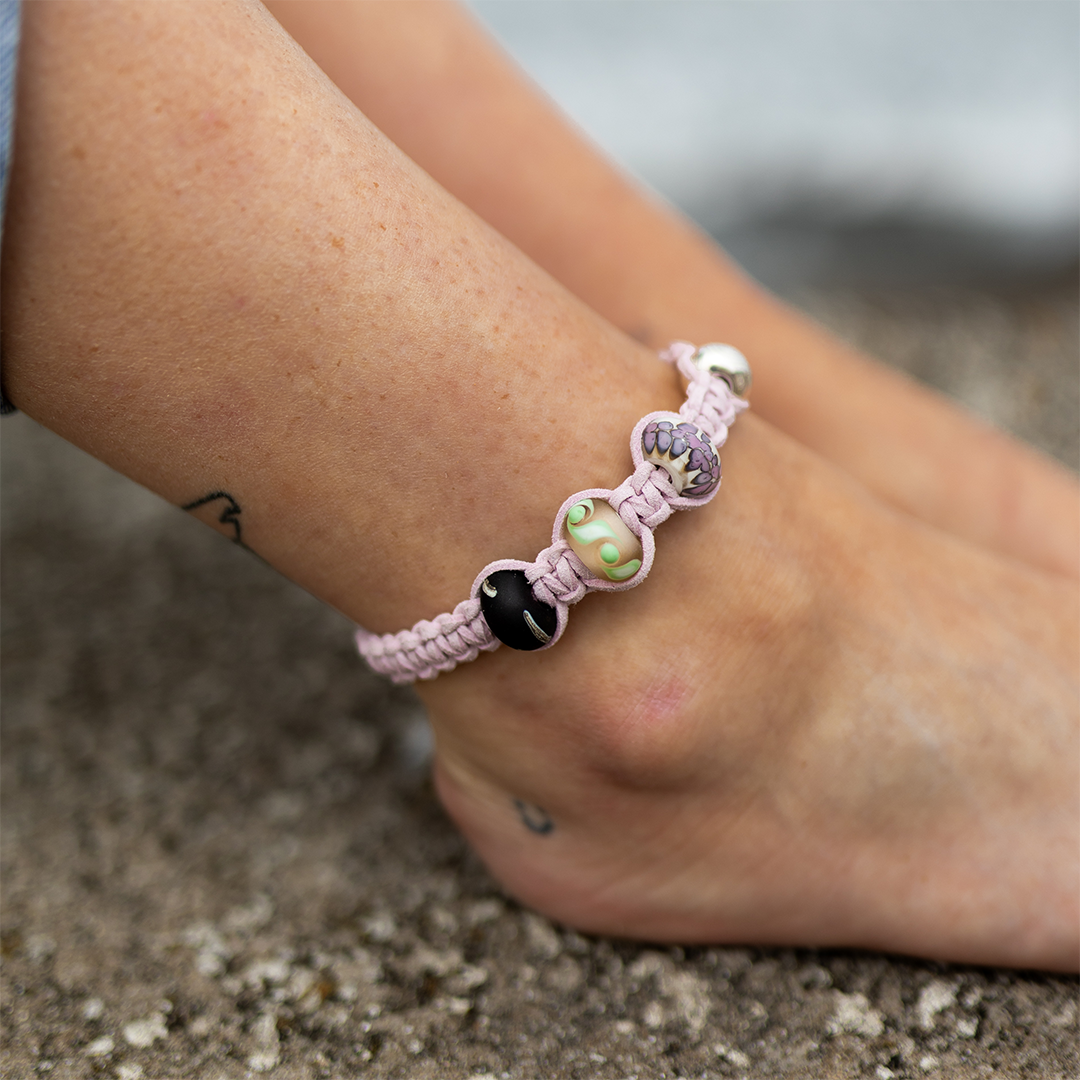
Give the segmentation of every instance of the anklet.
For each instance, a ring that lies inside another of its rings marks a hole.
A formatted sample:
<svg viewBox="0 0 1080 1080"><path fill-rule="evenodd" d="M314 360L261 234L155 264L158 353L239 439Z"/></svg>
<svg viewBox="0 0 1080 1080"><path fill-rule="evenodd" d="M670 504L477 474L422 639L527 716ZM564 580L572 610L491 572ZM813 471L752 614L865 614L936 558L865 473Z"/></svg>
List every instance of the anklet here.
<svg viewBox="0 0 1080 1080"><path fill-rule="evenodd" d="M676 510L704 505L714 497L721 481L718 448L725 443L730 425L749 404L743 399L752 378L745 356L729 345L711 344L699 348L677 341L659 354L662 361L674 364L687 382L687 399L678 412L653 412L639 420L630 437L634 471L617 489L587 489L569 497L556 514L551 544L531 562L504 559L488 564L474 580L469 597L451 611L394 634L373 634L361 628L355 633L359 651L372 669L398 683L432 678L503 644L519 650L534 651L554 646L566 628L569 606L591 591L624 591L642 582L651 568L655 550L653 530Z"/></svg>

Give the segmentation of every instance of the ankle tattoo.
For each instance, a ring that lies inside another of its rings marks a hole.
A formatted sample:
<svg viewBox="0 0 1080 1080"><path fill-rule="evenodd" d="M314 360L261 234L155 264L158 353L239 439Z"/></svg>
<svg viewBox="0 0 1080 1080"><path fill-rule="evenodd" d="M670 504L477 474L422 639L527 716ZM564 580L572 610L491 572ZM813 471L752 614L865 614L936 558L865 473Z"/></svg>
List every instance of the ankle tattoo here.
<svg viewBox="0 0 1080 1080"><path fill-rule="evenodd" d="M531 832L544 836L548 835L554 831L555 825L553 819L542 808L515 798L514 805L522 822Z"/></svg>

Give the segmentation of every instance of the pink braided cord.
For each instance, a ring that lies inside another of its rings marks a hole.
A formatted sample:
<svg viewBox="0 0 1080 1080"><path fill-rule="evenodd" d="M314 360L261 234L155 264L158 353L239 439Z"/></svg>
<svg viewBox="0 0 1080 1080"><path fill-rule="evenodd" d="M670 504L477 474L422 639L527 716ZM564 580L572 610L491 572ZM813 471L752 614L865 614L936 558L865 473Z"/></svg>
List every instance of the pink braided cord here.
<svg viewBox="0 0 1080 1080"><path fill-rule="evenodd" d="M696 500L679 497L666 470L642 458L639 438L647 420L659 414L650 414L637 424L630 442L636 470L614 490L596 489L575 494L564 503L556 518L552 544L539 553L531 563L503 559L488 565L475 579L470 598L459 603L452 612L417 622L412 628L391 634L375 634L358 627L355 634L359 653L373 670L400 684L434 677L501 645L484 619L477 593L484 578L501 569L523 570L537 600L557 609L558 628L544 649L556 644L566 627L568 608L590 592L623 590L641 583L651 567L654 550L652 531L676 510L705 504L716 492ZM560 534L569 507L587 496L607 500L643 545L642 568L629 581L616 584L594 578ZM725 382L698 369L692 362L695 345L675 341L659 354L662 361L674 364L688 382L687 397L678 415L708 432L718 450L726 441L729 427L749 403L734 395Z"/></svg>
<svg viewBox="0 0 1080 1080"><path fill-rule="evenodd" d="M668 472L645 460L637 466L634 473L613 491L607 500L634 534L640 538L644 529L653 530L673 513L672 502L678 498Z"/></svg>
<svg viewBox="0 0 1080 1080"><path fill-rule="evenodd" d="M526 577L537 600L554 607L573 604L582 599L588 590L587 581L591 576L565 540L560 539L539 553L533 563L525 571Z"/></svg>
<svg viewBox="0 0 1080 1080"><path fill-rule="evenodd" d="M749 407L748 403L731 392L726 382L698 369L691 360L697 348L689 343L680 341L672 343L658 355L662 361L674 364L689 382L686 401L678 412L687 420L703 428L713 436L714 445L719 449L727 439L727 430L734 422L738 414Z"/></svg>
<svg viewBox="0 0 1080 1080"><path fill-rule="evenodd" d="M459 603L451 613L440 614L433 620L420 620L412 628L393 634L375 635L358 627L356 638L360 653L372 668L397 683L410 682L417 678L432 679L442 672L451 670L459 663L473 660L483 651L491 651L500 645L483 618L479 599L471 598Z"/></svg>

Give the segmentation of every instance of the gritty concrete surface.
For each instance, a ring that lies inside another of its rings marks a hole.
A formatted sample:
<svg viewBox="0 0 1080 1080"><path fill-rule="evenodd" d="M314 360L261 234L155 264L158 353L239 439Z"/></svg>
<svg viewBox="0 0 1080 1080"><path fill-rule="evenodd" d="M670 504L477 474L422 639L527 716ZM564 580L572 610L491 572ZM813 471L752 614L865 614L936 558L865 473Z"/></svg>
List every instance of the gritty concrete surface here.
<svg viewBox="0 0 1080 1080"><path fill-rule="evenodd" d="M3 421L3 618L2 1077L7 1078L401 1078L920 1077L1078 1077L1077 981L1069 977L953 966L874 954L791 949L667 948L580 936L523 910L501 892L444 817L426 776L431 741L417 700L366 672L352 651L346 622L219 537L18 416ZM948 390L1074 465L1077 459L1077 304L1075 283L1001 295L947 292L804 294L801 302L843 333Z"/></svg>

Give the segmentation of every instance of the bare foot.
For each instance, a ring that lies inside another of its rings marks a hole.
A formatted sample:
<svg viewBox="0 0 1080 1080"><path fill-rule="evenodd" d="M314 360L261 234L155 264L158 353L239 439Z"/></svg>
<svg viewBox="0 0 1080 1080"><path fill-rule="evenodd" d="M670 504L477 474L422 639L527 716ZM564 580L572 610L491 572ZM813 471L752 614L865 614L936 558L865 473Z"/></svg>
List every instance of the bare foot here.
<svg viewBox="0 0 1080 1080"><path fill-rule="evenodd" d="M883 508L833 470L763 423L746 418L727 444L724 489L711 507L673 519L659 530L656 568L646 583L627 595L590 597L572 611L570 628L557 649L527 656L505 648L422 688L438 736L438 789L450 812L498 878L528 905L587 931L680 942L752 942L859 946L967 962L1073 970L1078 962L1077 605L1072 584L998 559Z"/></svg>

